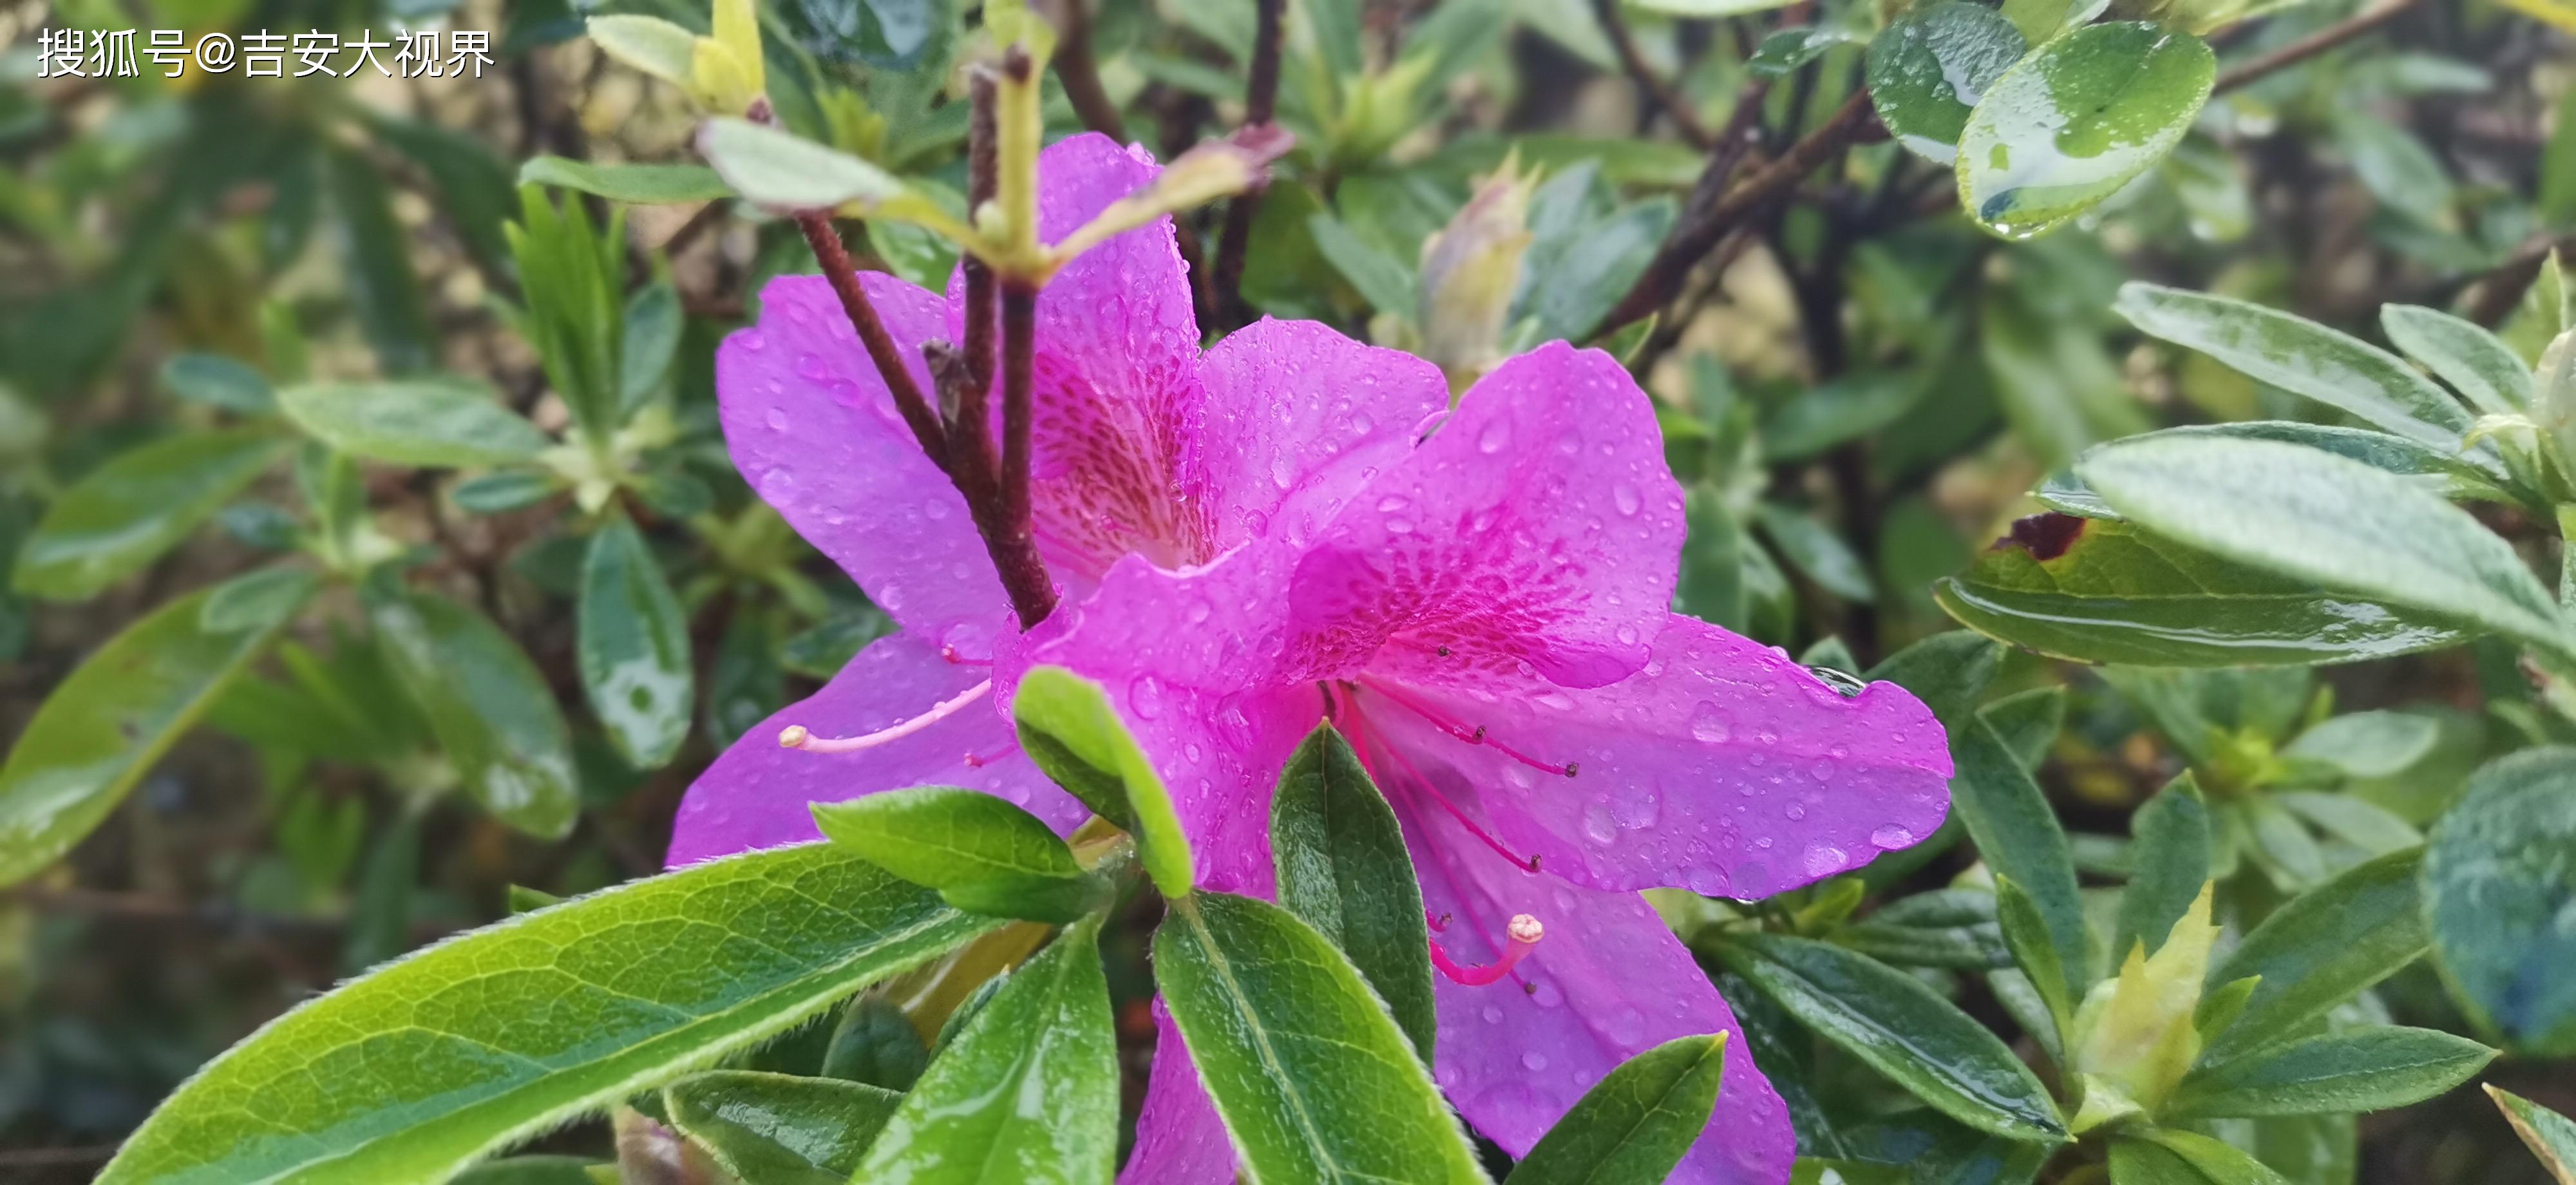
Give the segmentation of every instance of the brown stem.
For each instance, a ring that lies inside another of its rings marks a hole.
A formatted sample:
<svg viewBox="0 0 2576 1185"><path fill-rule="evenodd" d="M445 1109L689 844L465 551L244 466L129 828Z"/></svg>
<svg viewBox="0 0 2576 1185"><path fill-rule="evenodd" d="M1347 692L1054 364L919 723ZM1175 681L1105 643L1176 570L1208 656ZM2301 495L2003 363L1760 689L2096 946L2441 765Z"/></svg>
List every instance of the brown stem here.
<svg viewBox="0 0 2576 1185"><path fill-rule="evenodd" d="M1126 140L1122 117L1100 81L1092 46L1090 14L1086 0L1061 0L1058 25L1062 28L1052 63L1069 102L1086 127L1122 142Z"/></svg>
<svg viewBox="0 0 2576 1185"><path fill-rule="evenodd" d="M1785 195L1817 167L1868 134L1876 120L1866 91L1857 91L1821 126L1741 183L1713 197L1744 151L1753 125L1741 120L1722 140L1692 199L1692 205L1634 285L1589 336L1603 335L1652 314L1678 292L1693 267L1752 214Z"/></svg>
<svg viewBox="0 0 2576 1185"><path fill-rule="evenodd" d="M2212 96L2226 93L2339 46L2357 37L2387 24L2411 8L2416 0L2384 0L2380 4L2299 40L2223 71L2213 85Z"/></svg>
<svg viewBox="0 0 2576 1185"><path fill-rule="evenodd" d="M1705 153L1716 146L1716 137L1698 117L1686 98L1673 85L1656 74L1644 57L1619 10L1620 0L1594 0L1593 7L1601 27L1620 59L1624 68L1643 96L1661 108L1688 141Z"/></svg>
<svg viewBox="0 0 2576 1185"><path fill-rule="evenodd" d="M1269 125L1274 119L1280 68L1282 30L1285 0L1258 0L1256 37L1247 90L1245 128ZM1214 279L1216 298L1232 311L1241 307L1240 287L1253 224L1265 187L1254 187L1229 202L1220 240Z"/></svg>
<svg viewBox="0 0 2576 1185"><path fill-rule="evenodd" d="M994 323L994 277L989 265L969 251L960 261L964 280L964 351L972 388L957 403L959 410L950 430L958 424L971 424L979 435L990 432L984 416L993 375ZM970 219L997 196L999 170L996 84L992 75L980 70L974 72L970 87L972 107L969 142L968 205Z"/></svg>
<svg viewBox="0 0 2576 1185"><path fill-rule="evenodd" d="M871 359L894 398L897 410L932 461L944 472L953 471L945 436L937 417L865 293L845 247L826 212L806 210L794 217Z"/></svg>
<svg viewBox="0 0 2576 1185"><path fill-rule="evenodd" d="M1005 562L1001 551L1007 546L1024 569L1016 580L1007 569L1003 576L1025 629L1044 619L1055 606L1055 592L1035 549L1030 483L1032 449L1034 322L1037 288L1006 281L1001 294L1002 372L1004 433L1000 483L1001 533L994 541L996 565Z"/></svg>

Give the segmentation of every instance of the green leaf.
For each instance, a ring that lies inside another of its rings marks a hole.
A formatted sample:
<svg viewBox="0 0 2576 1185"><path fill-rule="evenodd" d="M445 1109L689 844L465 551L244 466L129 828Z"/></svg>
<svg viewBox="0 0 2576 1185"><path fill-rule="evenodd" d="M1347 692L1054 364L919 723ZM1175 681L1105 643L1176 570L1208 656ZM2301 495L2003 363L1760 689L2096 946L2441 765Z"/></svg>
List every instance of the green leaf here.
<svg viewBox="0 0 2576 1185"><path fill-rule="evenodd" d="M2576 1053L2576 933L2568 921L2576 915L2576 749L2555 746L2516 753L2488 764L2471 777L2466 793L2443 815L2424 854L2424 891L2437 965L2480 1031L2495 1033L2515 1049L2551 1057Z"/></svg>
<svg viewBox="0 0 2576 1185"><path fill-rule="evenodd" d="M2072 861L2065 836L2041 789L1989 726L1980 720L1952 731L1951 742L1956 771L1951 786L1953 809L1976 844L1980 857L1999 878L2009 878L2031 898L2063 974L2069 998L2080 998L2090 963L2086 929Z"/></svg>
<svg viewBox="0 0 2576 1185"><path fill-rule="evenodd" d="M1424 1063L1432 1061L1436 1029L1425 913L1417 878L1396 817L1345 738L1329 723L1322 723L1301 743L1282 771L1271 808L1271 837L1280 903L1340 948L1389 1008Z"/></svg>
<svg viewBox="0 0 2576 1185"><path fill-rule="evenodd" d="M2535 390L2534 374L2510 346L2480 325L2438 310L2414 305L2392 304L2382 307L2381 323L2391 342L2435 374L2479 410L2491 414L2517 414L2529 409Z"/></svg>
<svg viewBox="0 0 2576 1185"><path fill-rule="evenodd" d="M201 592L167 604L104 643L46 696L0 766L0 885L14 884L41 870L95 828L181 735L189 730L233 677L262 651L300 604L267 601L275 616L268 620L237 620L229 631L208 630L202 612L213 593Z"/></svg>
<svg viewBox="0 0 2576 1185"><path fill-rule="evenodd" d="M209 634L227 634L263 628L291 617L322 585L320 574L308 568L281 565L253 570L219 584L210 591L201 609L200 628Z"/></svg>
<svg viewBox="0 0 2576 1185"><path fill-rule="evenodd" d="M1960 137L1985 90L2030 50L2029 40L1994 8L1957 0L1939 0L1911 8L1888 25L1869 45L1866 72L1869 95L1882 121L1901 145L1930 161L1948 166L1955 158Z"/></svg>
<svg viewBox="0 0 2576 1185"><path fill-rule="evenodd" d="M2392 433L2454 451L2473 420L2458 402L2395 355L2306 319L2246 301L2131 281L2123 286L2113 308L2150 335L2203 353L2257 381L2324 403Z"/></svg>
<svg viewBox="0 0 2576 1185"><path fill-rule="evenodd" d="M929 1050L910 1018L900 1007L887 1000L871 996L852 1002L840 1017L826 1047L821 1072L825 1076L875 1086L899 1093L910 1089L927 1065Z"/></svg>
<svg viewBox="0 0 2576 1185"><path fill-rule="evenodd" d="M1663 1182L1707 1128L1718 1096L1727 1043L1726 1033L1678 1038L1634 1056L1610 1072L1557 1121L1510 1173L1506 1185L1603 1185L1614 1182Z"/></svg>
<svg viewBox="0 0 2576 1185"><path fill-rule="evenodd" d="M2186 1077L2164 1114L2174 1118L2352 1113L2406 1106L2445 1092L2471 1078L2496 1056L2496 1051L2474 1041L2434 1030L2389 1026L2374 1026L2312 1037Z"/></svg>
<svg viewBox="0 0 2576 1185"><path fill-rule="evenodd" d="M1833 942L1893 965L1982 970L2011 966L2013 956L2005 944L1998 921L1996 896L1977 889L1937 889L1900 898L1877 909L1861 921L1837 927L1830 936Z"/></svg>
<svg viewBox="0 0 2576 1185"><path fill-rule="evenodd" d="M2067 691L2063 685L2049 685L2006 695L1979 709L1978 716L1990 726L2024 769L2035 771L2047 755L2065 723Z"/></svg>
<svg viewBox="0 0 2576 1185"><path fill-rule="evenodd" d="M551 442L531 423L498 403L488 392L442 380L358 384L319 384L289 388L278 394L282 410L303 430L338 450L360 457L402 465L455 467L495 465L532 459Z"/></svg>
<svg viewBox="0 0 2576 1185"><path fill-rule="evenodd" d="M2054 229L2091 208L2162 159L2180 140L2212 90L2216 56L2198 38L2139 21L2088 25L2041 46L1987 87L1958 142L1960 202L1985 228L2006 238L2030 238Z"/></svg>
<svg viewBox="0 0 2576 1185"><path fill-rule="evenodd" d="M936 1058L878 1135L851 1181L907 1181L915 1185L1093 1183L1108 1185L1115 1169L1119 1140L1119 1071L1105 975L1098 949L1099 917L1091 917L1064 930L1048 949L1010 976Z"/></svg>
<svg viewBox="0 0 2576 1185"><path fill-rule="evenodd" d="M705 1150L718 1166L742 1181L781 1185L844 1185L858 1166L860 1157L902 1100L895 1092L853 1082L746 1071L710 1071L685 1077L666 1086L662 1094L669 1124Z"/></svg>
<svg viewBox="0 0 2576 1185"><path fill-rule="evenodd" d="M1072 922L1100 903L1097 888L1087 880L1066 843L1034 815L993 794L946 787L923 787L868 795L840 803L816 803L810 808L824 836L908 881L939 891L950 903L970 912L1059 923Z"/></svg>
<svg viewBox="0 0 2576 1185"><path fill-rule="evenodd" d="M1364 239L1331 214L1319 212L1310 216L1306 225L1316 250L1360 295L1374 310L1411 318L1417 315L1419 301L1418 278L1413 268Z"/></svg>
<svg viewBox="0 0 2576 1185"><path fill-rule="evenodd" d="M715 201L733 196L733 191L713 169L698 165L628 164L601 164L572 160L557 156L538 156L523 163L517 179L521 185L552 185L631 204L661 204Z"/></svg>
<svg viewBox="0 0 2576 1185"><path fill-rule="evenodd" d="M1996 912L2000 936L2046 1014L2052 1048L2062 1048L2071 1027L2083 985L2080 981L2090 979L2085 967L2068 965L2053 943L2043 913L2028 892L2008 876L1996 874Z"/></svg>
<svg viewBox="0 0 2576 1185"><path fill-rule="evenodd" d="M476 800L502 822L539 838L559 838L571 830L579 804L569 732L547 682L517 642L479 612L442 597L426 592L370 596L368 612L388 659Z"/></svg>
<svg viewBox="0 0 2576 1185"><path fill-rule="evenodd" d="M449 490L449 496L459 509L478 514L495 514L531 506L563 488L561 480L551 471L532 469L515 469L484 473L458 483Z"/></svg>
<svg viewBox="0 0 2576 1185"><path fill-rule="evenodd" d="M1978 702L1994 679L2003 658L2003 649L1994 641L1966 629L1935 634L1891 654L1862 676L1867 682L1886 681L1898 684L1930 708L1946 727L1957 727L1974 714Z"/></svg>
<svg viewBox="0 0 2576 1185"><path fill-rule="evenodd" d="M590 1175L595 1162L576 1156L531 1155L510 1157L483 1163L467 1169L449 1179L448 1185L600 1185L600 1178ZM614 1165L603 1165L607 1171L614 1173Z"/></svg>
<svg viewBox="0 0 2576 1185"><path fill-rule="evenodd" d="M623 422L626 405L621 374L626 307L623 292L626 246L622 210L611 211L605 226L595 228L583 202L567 198L559 208L534 186L522 189L520 220L505 229L527 304L520 328L540 355L548 383L562 401L595 457L613 452L612 435Z"/></svg>
<svg viewBox="0 0 2576 1185"><path fill-rule="evenodd" d="M637 290L624 308L619 368L621 410L630 413L649 399L671 367L684 331L684 312L676 290L668 281L658 280Z"/></svg>
<svg viewBox="0 0 2576 1185"><path fill-rule="evenodd" d="M2167 1128L2147 1128L2140 1136L2172 1156L2209 1185L2291 1185L2282 1176L2248 1154L2214 1138L2195 1133Z"/></svg>
<svg viewBox="0 0 2576 1185"><path fill-rule="evenodd" d="M1952 617L1982 634L2044 654L2081 662L2170 666L2222 666L2356 661L2455 645L2465 639L2460 629L2416 611L2323 592L2311 584L2217 557L2117 519L2045 515L2017 523L2014 537L1999 541L1964 572L1935 582L1934 598Z"/></svg>
<svg viewBox="0 0 2576 1185"><path fill-rule="evenodd" d="M2130 1137L2111 1139L2108 1146L2108 1171L2111 1185L2209 1185L2208 1179L2179 1156L2148 1140Z"/></svg>
<svg viewBox="0 0 2576 1185"><path fill-rule="evenodd" d="M696 36L686 28L661 18L636 15L608 15L588 18L585 31L600 50L618 62L669 83L687 88L692 80Z"/></svg>
<svg viewBox="0 0 2576 1185"><path fill-rule="evenodd" d="M1733 16L1785 7L1792 0L1626 0L1639 8L1666 13L1685 18L1712 18Z"/></svg>
<svg viewBox="0 0 2576 1185"><path fill-rule="evenodd" d="M1728 936L1717 948L1718 959L1824 1039L1849 1052L1942 1113L1976 1129L2016 1140L2058 1142L2068 1137L2046 1089L1998 1037L1914 977L1828 943L1750 931Z"/></svg>
<svg viewBox="0 0 2576 1185"><path fill-rule="evenodd" d="M1831 529L1808 515L1766 501L1756 507L1756 520L1785 560L1819 587L1845 600L1868 604L1876 598L1867 567Z"/></svg>
<svg viewBox="0 0 2576 1185"><path fill-rule="evenodd" d="M695 696L687 618L662 569L631 522L621 513L612 515L592 534L583 569L578 606L578 666L590 703L621 756L638 770L658 769L672 759L687 736Z"/></svg>
<svg viewBox="0 0 2576 1185"><path fill-rule="evenodd" d="M2209 812L2193 776L2186 771L2133 814L2132 875L2122 897L2110 952L2115 962L2125 960L2132 949L2142 944L2149 955L2160 947L2175 923L2188 911L2211 874L2213 834Z"/></svg>
<svg viewBox="0 0 2576 1185"><path fill-rule="evenodd" d="M2211 1035L2200 1062L2203 1067L2221 1065L2301 1034L2300 1028L2421 956L2429 944L2418 877L2423 853L2412 850L2364 862L2290 901L2262 922L2208 974L2207 984L2229 984L2248 977L2261 977L2233 1024ZM2218 992L2204 997L2198 1019L2209 1021Z"/></svg>
<svg viewBox="0 0 2576 1185"><path fill-rule="evenodd" d="M2357 712L2333 717L2302 733L2281 751L2285 757L2327 768L2344 777L2361 780L2396 777L2432 751L2440 739L2441 727L2432 717L2392 711Z"/></svg>
<svg viewBox="0 0 2576 1185"><path fill-rule="evenodd" d="M782 848L701 864L505 920L402 958L288 1013L218 1058L172 1095L130 1139L101 1177L102 1184L220 1185L253 1180L435 1181L490 1150L608 1105L684 1070L772 1036L875 980L922 962L997 924L954 912L930 895L824 844Z"/></svg>
<svg viewBox="0 0 2576 1185"><path fill-rule="evenodd" d="M2485 627L2562 655L2576 653L2576 643L2551 598L2510 546L2465 512L2379 469L2311 449L2268 441L2144 439L2105 446L2078 463L2078 474L2114 508L2146 529L2234 561L2342 591Z"/></svg>
<svg viewBox="0 0 2576 1185"><path fill-rule="evenodd" d="M908 193L903 181L871 163L776 128L726 116L708 120L697 135L698 150L734 190L756 205L788 211L827 210L847 202L882 203Z"/></svg>
<svg viewBox="0 0 2576 1185"><path fill-rule="evenodd" d="M1348 961L1328 940L1284 909L1249 897L1197 892L1172 900L1153 941L1154 967L1167 1005L1232 1141L1248 1181L1277 1183L1361 1179L1465 1185L1486 1180L1470 1144L1398 1025Z"/></svg>
<svg viewBox="0 0 2576 1185"><path fill-rule="evenodd" d="M413 236L401 223L392 207L393 193L383 170L355 147L337 146L324 153L329 188L343 234L340 255L346 265L352 306L383 373L398 376L426 370L437 362L436 333L430 319L427 297L409 255Z"/></svg>
<svg viewBox="0 0 2576 1185"><path fill-rule="evenodd" d="M1819 455L1834 446L1871 433L1896 422L1923 400L1929 388L1918 376L1895 370L1859 371L1804 392L1787 402L1761 428L1758 435L1764 458L1773 462L1799 460Z"/></svg>
<svg viewBox="0 0 2576 1185"><path fill-rule="evenodd" d="M1038 666L1025 675L1011 705L1021 746L1048 776L1096 812L1136 837L1140 860L1159 891L1172 899L1188 894L1193 882L1191 849L1162 780L1114 710L1100 685L1059 667Z"/></svg>
<svg viewBox="0 0 2576 1185"><path fill-rule="evenodd" d="M2258 439L2301 445L2358 461L2403 477L2449 500L2512 501L2516 498L2502 487L2506 467L2482 453L2461 454L2456 444L2433 444L2371 428L2277 420L2258 420L2167 428L2145 435L2160 439ZM2056 509L2089 517L2118 519L2118 514L2069 473L2062 473L2035 495Z"/></svg>
<svg viewBox="0 0 2576 1185"><path fill-rule="evenodd" d="M1775 79L1787 76L1837 46L1865 41L1864 37L1849 30L1828 26L1801 26L1776 30L1766 35L1746 62L1746 69L1755 76Z"/></svg>
<svg viewBox="0 0 2576 1185"><path fill-rule="evenodd" d="M2561 1114L2488 1084L2485 1089L2517 1133L2561 1185L2576 1185L2576 1122Z"/></svg>
<svg viewBox="0 0 2576 1185"><path fill-rule="evenodd" d="M247 415L265 415L276 411L273 388L266 378L246 364L222 355L203 353L183 353L172 356L163 365L159 376L161 384L178 398Z"/></svg>
<svg viewBox="0 0 2576 1185"><path fill-rule="evenodd" d="M148 565L206 521L273 464L291 443L270 430L244 428L179 434L120 453L61 492L19 547L12 584L18 592L45 600L68 601L87 599Z"/></svg>

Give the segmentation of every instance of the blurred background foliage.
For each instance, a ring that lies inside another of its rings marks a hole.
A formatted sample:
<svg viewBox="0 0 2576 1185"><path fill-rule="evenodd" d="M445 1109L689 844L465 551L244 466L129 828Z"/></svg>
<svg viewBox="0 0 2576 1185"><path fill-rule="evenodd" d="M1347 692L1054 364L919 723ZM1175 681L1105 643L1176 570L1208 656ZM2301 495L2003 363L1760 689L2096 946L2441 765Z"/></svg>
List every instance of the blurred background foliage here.
<svg viewBox="0 0 2576 1185"><path fill-rule="evenodd" d="M716 428L711 353L773 275L813 266L794 228L736 202L703 170L616 167L689 161L689 97L612 62L581 36L585 16L631 11L704 29L702 7L647 0L68 0L0 6L0 562L0 731L15 738L7 790L70 789L5 817L8 894L0 899L0 1178L81 1180L180 1077L254 1026L347 973L508 910L512 885L568 895L657 871L677 798L707 759L891 625L741 483ZM2529 363L2557 327L2529 293L2556 238L2576 229L2576 68L2559 9L2464 0L2403 4L2381 28L2213 98L2172 153L2056 235L2013 242L1960 215L1950 170L1883 136L1840 147L1795 194L1677 274L1640 319L1618 311L1691 208L1705 158L1732 136L1772 153L1837 118L1892 10L1871 0L1373 0L1293 6L1277 114L1300 143L1257 208L1237 298L1212 274L1221 214L1191 221L1205 327L1300 316L1421 352L1461 377L1540 340L1602 336L1659 397L1672 463L1693 493L1681 606L1829 668L1858 673L1956 624L1935 595L1944 578L2009 582L1988 546L2041 506L2026 495L2089 445L2157 426L2311 415L2282 390L2141 336L2112 309L2121 282L2136 277L2255 300L2370 336L2383 303L2438 305L2494 327ZM2186 670L2060 663L1958 634L1993 725L2036 769L2092 893L2129 875L2129 812L2184 773L2208 800L2222 919L2246 926L2350 866L2418 844L2487 756L2572 735L2496 641L2356 666ZM968 0L780 0L764 7L768 87L783 123L964 206L958 64L982 35ZM1035 6L1064 36L1047 106L1051 135L1104 125L1166 157L1241 122L1254 0L1064 0ZM494 63L477 78L37 78L36 29L489 30ZM1957 970L1995 925L1942 887L1984 871L1944 844L1762 908L1763 924L1904 964L2008 1033L2010 1002ZM2459 1092L2403 1111L2238 1133L2295 1181L2540 1181L2485 1099ZM2422 962L2350 1005L2356 1016L2496 1035ZM2354 15L2340 0L2310 0L2211 32L2224 62L2250 62ZM2549 1106L2576 1105L2566 1027L2516 1046L2489 1076ZM1840 1114L1884 1114L1896 1096L1857 1061L1822 1045L1785 1054ZM933 236L879 221L859 238L875 265L938 287L955 260ZM2508 539L2541 539L2519 506L2480 509ZM1149 1031L1135 978L1118 987L1130 1038Z"/></svg>

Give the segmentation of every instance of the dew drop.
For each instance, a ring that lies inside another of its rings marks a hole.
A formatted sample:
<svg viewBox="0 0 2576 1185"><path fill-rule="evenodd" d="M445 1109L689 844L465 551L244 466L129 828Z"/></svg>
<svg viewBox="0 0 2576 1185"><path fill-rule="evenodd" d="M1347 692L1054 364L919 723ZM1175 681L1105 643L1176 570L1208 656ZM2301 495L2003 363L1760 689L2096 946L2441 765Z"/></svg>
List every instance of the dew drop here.
<svg viewBox="0 0 2576 1185"><path fill-rule="evenodd" d="M1641 509L1641 501L1638 490L1624 483L1615 486L1613 490L1614 503L1622 516L1633 516Z"/></svg>
<svg viewBox="0 0 2576 1185"><path fill-rule="evenodd" d="M1527 1071L1538 1072L1545 1070L1549 1064L1549 1059L1544 1055L1536 1051L1529 1051L1522 1055L1521 1062Z"/></svg>
<svg viewBox="0 0 2576 1185"><path fill-rule="evenodd" d="M1606 845L1612 843L1618 837L1616 824L1608 808L1595 804L1586 808L1583 814L1582 824L1585 835L1595 843Z"/></svg>
<svg viewBox="0 0 2576 1185"><path fill-rule="evenodd" d="M1398 494L1391 494L1381 498L1375 506L1378 511L1384 513L1390 513L1402 510L1411 504L1410 497Z"/></svg>
<svg viewBox="0 0 2576 1185"><path fill-rule="evenodd" d="M1159 717L1163 707L1163 689L1161 684L1152 674L1137 675L1129 684L1130 707L1139 718L1152 719Z"/></svg>
<svg viewBox="0 0 2576 1185"><path fill-rule="evenodd" d="M1828 876L1846 867L1849 861L1848 855L1841 848L1828 844L1820 844L1809 848L1805 855L1805 866L1809 875L1817 877Z"/></svg>
<svg viewBox="0 0 2576 1185"><path fill-rule="evenodd" d="M774 407L766 411L764 419L767 425L773 431L784 432L790 427L790 419L782 409Z"/></svg>
<svg viewBox="0 0 2576 1185"><path fill-rule="evenodd" d="M1485 454L1499 453L1509 442L1510 432L1508 422L1498 419L1487 424L1482 430L1478 439L1478 449Z"/></svg>
<svg viewBox="0 0 2576 1185"><path fill-rule="evenodd" d="M1723 713L1714 702L1702 701L1696 707L1690 722L1691 731L1694 738L1705 743L1716 743L1726 741L1731 733Z"/></svg>
<svg viewBox="0 0 2576 1185"><path fill-rule="evenodd" d="M1911 845L1916 841L1914 835L1907 827L1891 824L1881 826L1873 831L1870 837L1872 843L1884 850L1902 849Z"/></svg>

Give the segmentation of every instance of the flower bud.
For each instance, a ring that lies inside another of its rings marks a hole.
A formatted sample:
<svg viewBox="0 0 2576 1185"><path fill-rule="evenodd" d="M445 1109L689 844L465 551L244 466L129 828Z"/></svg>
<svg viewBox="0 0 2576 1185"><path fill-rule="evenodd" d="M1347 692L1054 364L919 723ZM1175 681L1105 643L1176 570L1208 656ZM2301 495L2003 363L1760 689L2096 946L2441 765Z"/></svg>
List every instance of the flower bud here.
<svg viewBox="0 0 2576 1185"><path fill-rule="evenodd" d="M2210 921L2212 888L2207 884L2150 958L2142 941L2130 949L2116 977L2095 985L2078 1009L2069 1046L2069 1065L2080 1077L2085 1097L2073 1128L2080 1132L2122 1114L2157 1111L2200 1053L2204 1041L2194 1022L2211 951L2220 929Z"/></svg>
<svg viewBox="0 0 2576 1185"><path fill-rule="evenodd" d="M1520 175L1515 158L1507 158L1497 170L1482 181L1464 207L1423 245L1418 313L1423 355L1447 372L1453 392L1461 391L1501 357L1505 323L1520 283L1524 256L1533 238L1527 224L1528 203L1537 183L1536 171Z"/></svg>

